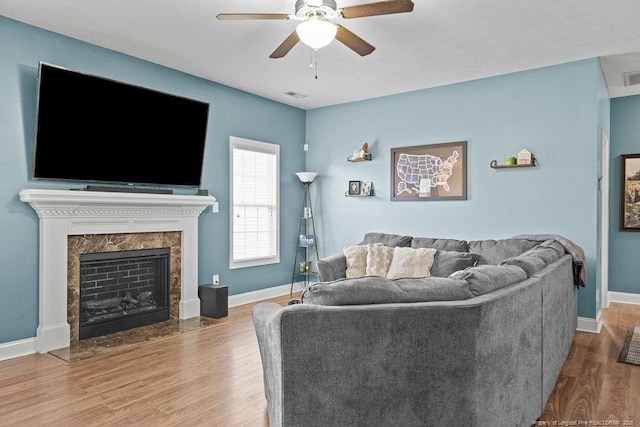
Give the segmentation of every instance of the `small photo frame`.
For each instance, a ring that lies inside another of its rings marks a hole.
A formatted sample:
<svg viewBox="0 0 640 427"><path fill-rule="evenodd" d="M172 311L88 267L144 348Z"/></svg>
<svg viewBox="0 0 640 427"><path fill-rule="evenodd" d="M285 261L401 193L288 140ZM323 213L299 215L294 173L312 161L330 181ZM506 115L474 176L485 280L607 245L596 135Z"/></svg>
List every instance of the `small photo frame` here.
<svg viewBox="0 0 640 427"><path fill-rule="evenodd" d="M348 194L351 195L360 195L361 189L361 181L349 181L349 185Z"/></svg>
<svg viewBox="0 0 640 427"><path fill-rule="evenodd" d="M367 196L371 196L372 194L372 183L370 182L362 182L361 185L361 190L360 195Z"/></svg>

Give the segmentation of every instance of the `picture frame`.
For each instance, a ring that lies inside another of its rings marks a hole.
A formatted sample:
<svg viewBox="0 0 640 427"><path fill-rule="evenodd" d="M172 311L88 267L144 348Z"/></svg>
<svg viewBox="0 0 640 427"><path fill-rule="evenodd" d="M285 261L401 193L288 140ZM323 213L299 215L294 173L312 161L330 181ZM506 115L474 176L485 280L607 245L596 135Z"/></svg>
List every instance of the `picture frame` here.
<svg viewBox="0 0 640 427"><path fill-rule="evenodd" d="M360 195L361 189L361 181L349 181L349 184L348 195Z"/></svg>
<svg viewBox="0 0 640 427"><path fill-rule="evenodd" d="M621 155L621 184L620 207L620 231L629 231L640 232L640 154L628 154L626 155Z"/></svg>
<svg viewBox="0 0 640 427"><path fill-rule="evenodd" d="M390 201L424 201L447 200L467 200L467 141L452 142L403 147L391 148L391 168L390 172L391 182Z"/></svg>
<svg viewBox="0 0 640 427"><path fill-rule="evenodd" d="M371 192L373 191L372 182L363 182L365 181L361 182L361 190L360 195L365 196L370 196L374 193Z"/></svg>

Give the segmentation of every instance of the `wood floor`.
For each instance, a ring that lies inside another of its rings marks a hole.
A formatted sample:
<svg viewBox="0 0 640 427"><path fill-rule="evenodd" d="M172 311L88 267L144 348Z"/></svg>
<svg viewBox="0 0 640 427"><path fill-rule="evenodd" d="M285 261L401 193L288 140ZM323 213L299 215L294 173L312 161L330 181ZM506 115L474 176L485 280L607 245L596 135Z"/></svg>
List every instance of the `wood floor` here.
<svg viewBox="0 0 640 427"><path fill-rule="evenodd" d="M0 362L0 426L120 426L124 425L157 426L268 426L262 379L261 364L251 318L251 305L230 308L227 321L223 324L77 362L69 363L49 354L37 354ZM603 312L604 326L600 334L577 333L570 354L538 425L584 425L640 425L640 368L616 362L629 323L640 324L640 306L613 304ZM285 305L288 300L287 296L271 300ZM620 424L596 424L592 422L616 421ZM583 420L592 424L577 424Z"/></svg>

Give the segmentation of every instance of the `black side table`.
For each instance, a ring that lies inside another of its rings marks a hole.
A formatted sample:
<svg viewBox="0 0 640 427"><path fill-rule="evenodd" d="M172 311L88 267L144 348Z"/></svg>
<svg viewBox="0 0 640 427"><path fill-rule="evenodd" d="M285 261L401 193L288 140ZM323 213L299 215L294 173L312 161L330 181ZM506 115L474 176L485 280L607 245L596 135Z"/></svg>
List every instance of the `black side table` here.
<svg viewBox="0 0 640 427"><path fill-rule="evenodd" d="M198 286L198 296L200 300L200 306L201 316L216 318L224 317L228 315L228 287L225 285L206 284Z"/></svg>

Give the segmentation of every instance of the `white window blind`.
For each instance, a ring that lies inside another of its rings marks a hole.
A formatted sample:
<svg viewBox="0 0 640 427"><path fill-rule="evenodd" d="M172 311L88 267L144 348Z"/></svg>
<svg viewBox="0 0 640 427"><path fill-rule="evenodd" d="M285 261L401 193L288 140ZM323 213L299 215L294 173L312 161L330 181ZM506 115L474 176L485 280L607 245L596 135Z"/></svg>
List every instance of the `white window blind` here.
<svg viewBox="0 0 640 427"><path fill-rule="evenodd" d="M275 263L279 261L279 145L231 137L230 142L231 164L231 210L230 269Z"/></svg>

